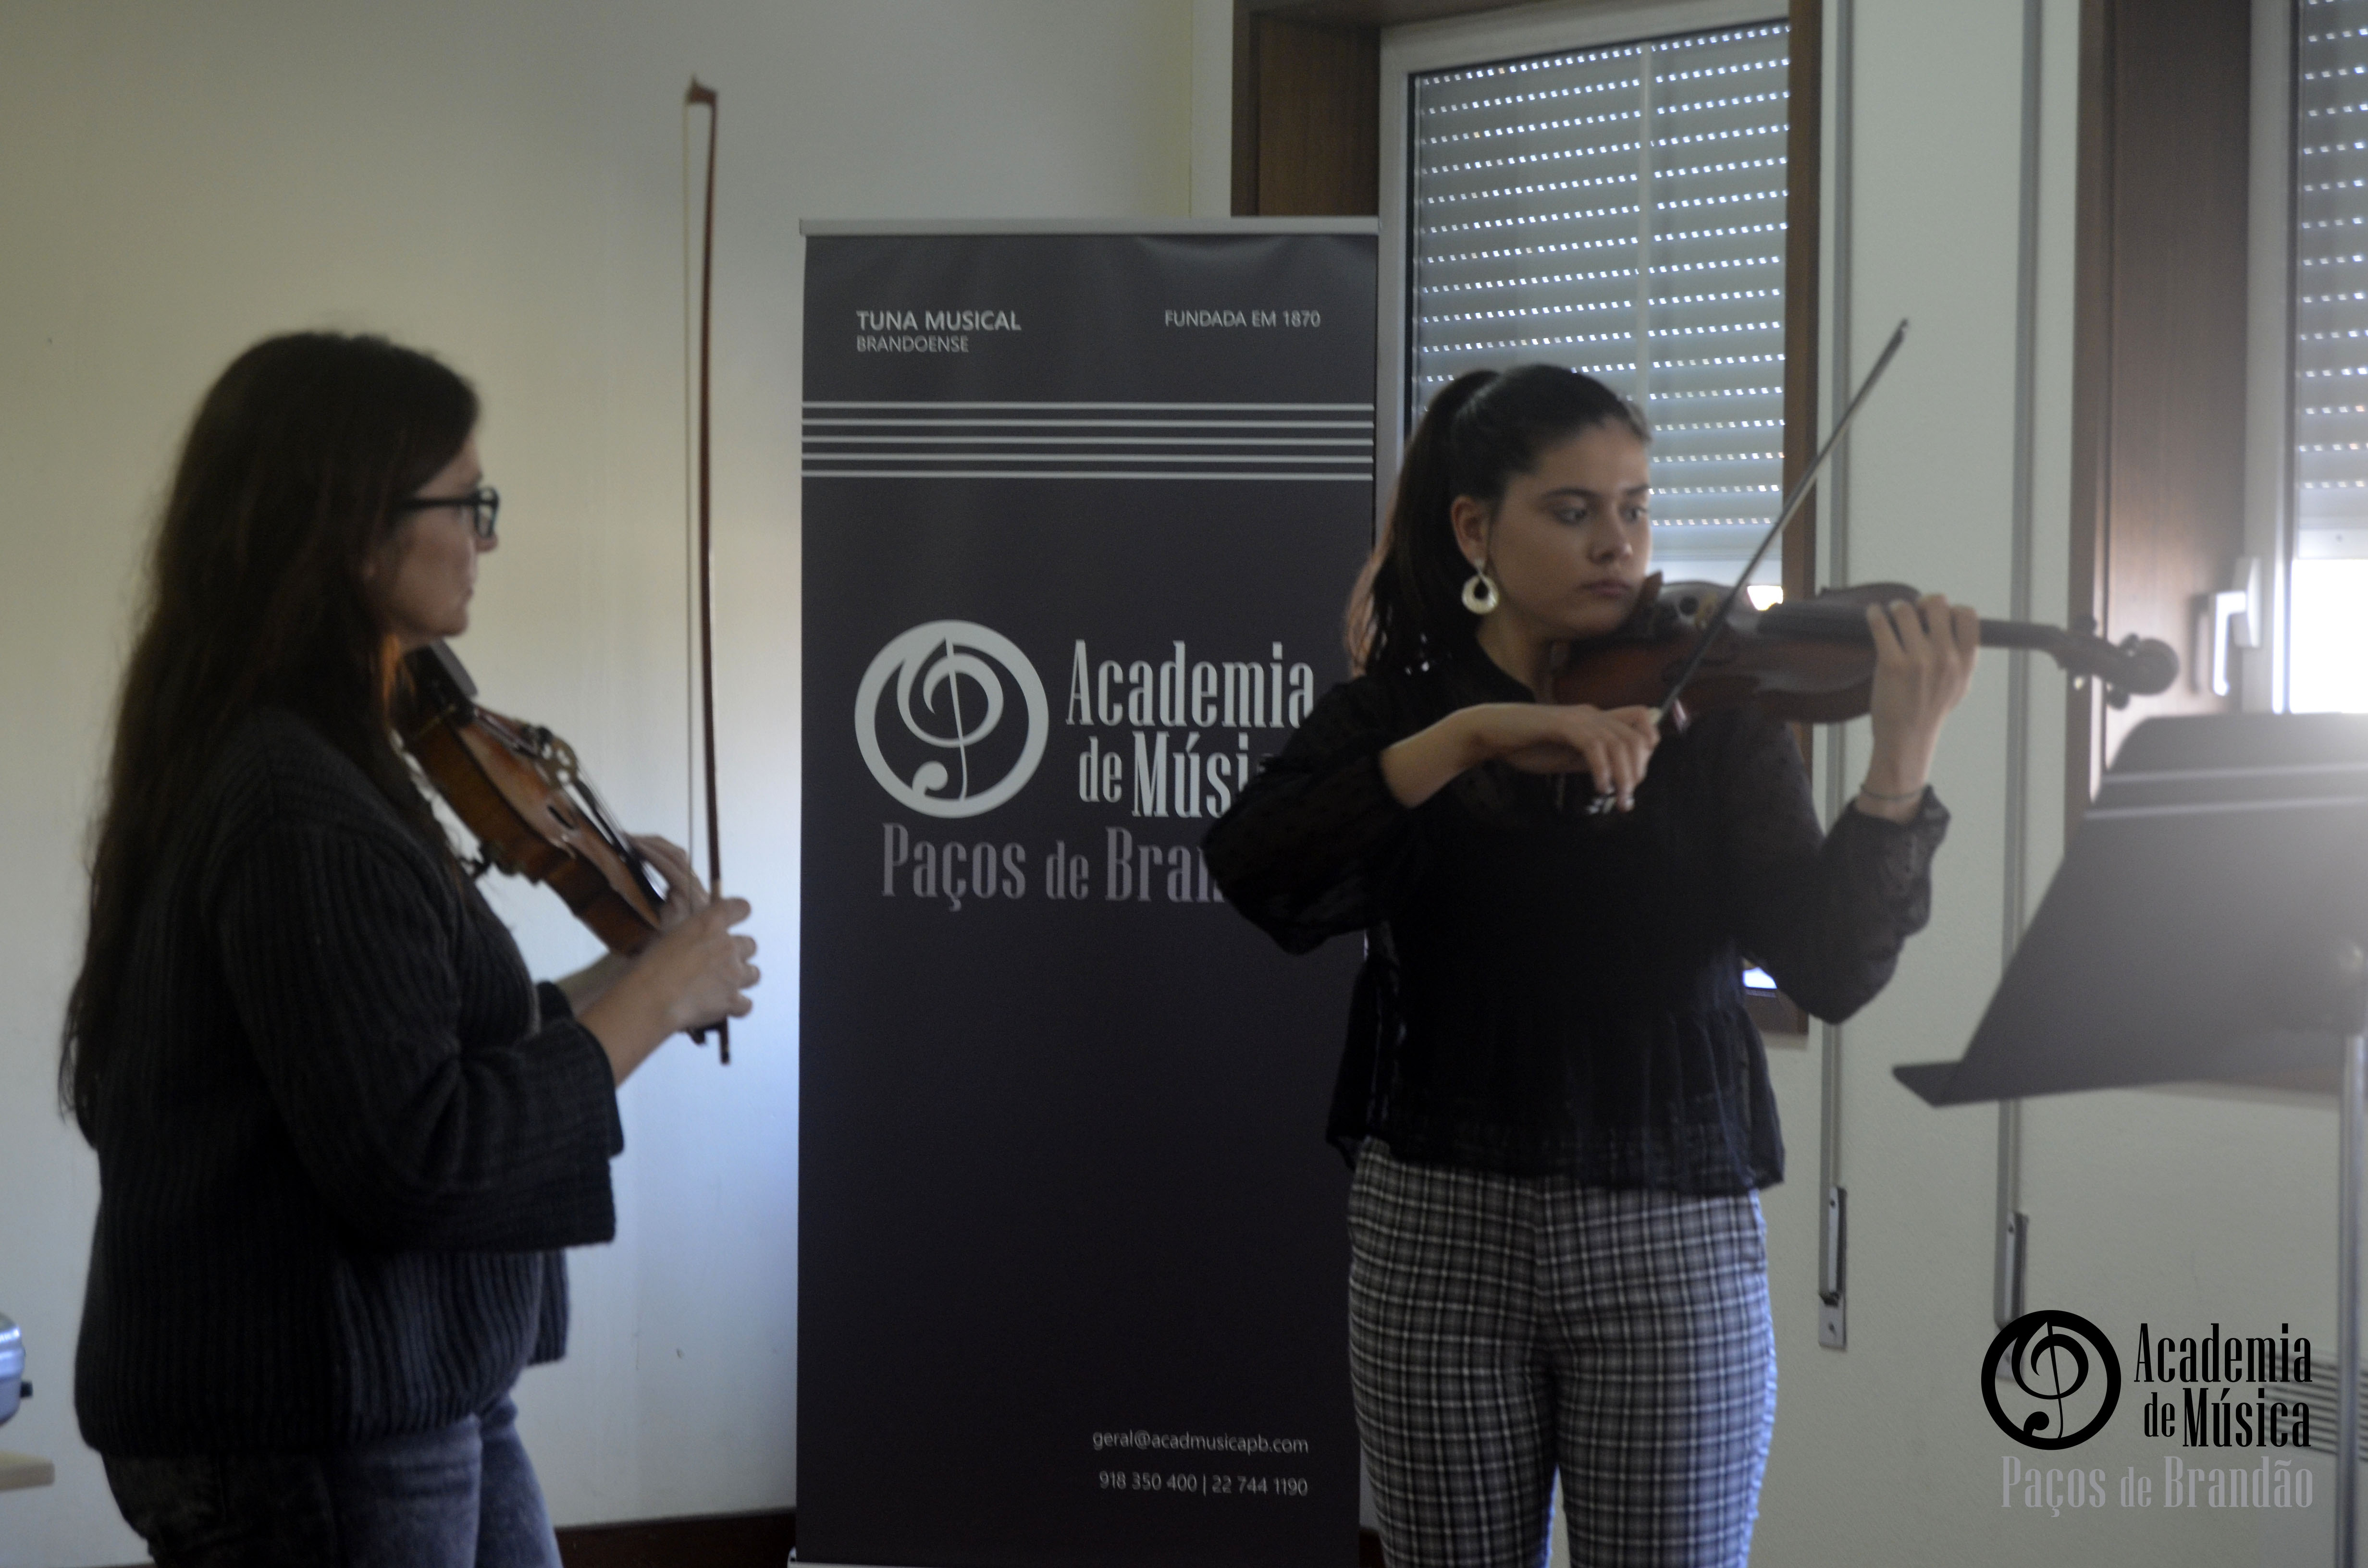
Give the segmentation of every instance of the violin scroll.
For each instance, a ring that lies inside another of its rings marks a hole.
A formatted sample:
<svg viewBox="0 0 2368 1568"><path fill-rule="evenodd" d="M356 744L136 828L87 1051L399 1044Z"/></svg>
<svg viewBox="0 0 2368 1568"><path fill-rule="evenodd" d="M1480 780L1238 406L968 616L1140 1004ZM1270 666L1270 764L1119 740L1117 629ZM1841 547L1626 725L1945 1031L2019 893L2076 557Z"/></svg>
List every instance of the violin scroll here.
<svg viewBox="0 0 2368 1568"><path fill-rule="evenodd" d="M2122 677L2102 676L2106 700L2111 708L2124 709L2132 695L2151 696L2169 688L2177 678L2180 669L2179 656L2167 643L2156 639L2144 639L2134 633L2124 637L2113 649L2119 659Z"/></svg>

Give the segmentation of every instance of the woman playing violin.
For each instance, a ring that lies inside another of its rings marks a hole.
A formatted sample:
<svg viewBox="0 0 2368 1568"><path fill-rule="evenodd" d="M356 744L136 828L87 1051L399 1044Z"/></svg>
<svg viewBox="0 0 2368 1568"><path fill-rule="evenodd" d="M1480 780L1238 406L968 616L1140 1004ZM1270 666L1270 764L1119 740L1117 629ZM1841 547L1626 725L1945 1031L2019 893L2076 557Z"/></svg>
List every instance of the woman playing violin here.
<svg viewBox="0 0 2368 1568"><path fill-rule="evenodd" d="M479 559L495 548L495 494L481 486L474 392L438 361L376 338L301 334L263 341L230 365L197 410L156 533L146 606L124 681L96 845L86 949L66 1016L61 1091L98 1155L102 1190L76 1365L76 1411L124 1512L163 1564L556 1564L556 1547L509 1397L523 1368L564 1353L568 1314L563 1248L611 1239L618 1085L675 1031L747 1012L757 972L741 900L709 900L678 849L641 841L671 882L664 932L641 953L541 986L461 867L393 741L388 709L402 653L465 630Z"/></svg>
<svg viewBox="0 0 2368 1568"><path fill-rule="evenodd" d="M1392 1568L1532 1568L1545 1560L1551 1484L1560 1473L1574 1565L1745 1562L1773 1420L1775 1369L1758 1189L1782 1178L1783 1155L1764 1055L1740 986L1747 957L1818 1017L1842 1019L1876 994L1929 911L1929 867L1948 819L1925 781L1943 718L1966 691L1978 636L1975 616L1937 597L1868 612L1876 646L1873 754L1857 800L1822 834L1791 733L1748 705L1720 710L1663 734L1647 710L1553 704L1554 676L1629 619L1650 566L1646 426L1634 408L1581 373L1537 366L1463 376L1438 394L1410 441L1384 534L1350 601L1352 681L1328 694L1208 838L1207 856L1230 901L1292 952L1360 930L1367 942L1329 1131L1355 1165L1349 1199L1351 1361L1358 1418ZM1617 810L1589 816L1587 784Z"/></svg>

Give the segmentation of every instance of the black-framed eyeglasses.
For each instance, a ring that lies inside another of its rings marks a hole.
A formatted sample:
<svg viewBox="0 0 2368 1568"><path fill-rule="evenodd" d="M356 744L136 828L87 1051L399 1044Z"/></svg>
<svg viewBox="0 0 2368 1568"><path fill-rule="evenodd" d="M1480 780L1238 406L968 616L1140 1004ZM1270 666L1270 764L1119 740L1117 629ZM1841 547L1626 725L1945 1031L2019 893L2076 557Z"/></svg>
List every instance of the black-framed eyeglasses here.
<svg viewBox="0 0 2368 1568"><path fill-rule="evenodd" d="M478 540L490 542L495 539L500 501L498 492L492 486L481 486L467 494L445 497L417 497L399 503L394 509L398 514L450 507L464 511Z"/></svg>

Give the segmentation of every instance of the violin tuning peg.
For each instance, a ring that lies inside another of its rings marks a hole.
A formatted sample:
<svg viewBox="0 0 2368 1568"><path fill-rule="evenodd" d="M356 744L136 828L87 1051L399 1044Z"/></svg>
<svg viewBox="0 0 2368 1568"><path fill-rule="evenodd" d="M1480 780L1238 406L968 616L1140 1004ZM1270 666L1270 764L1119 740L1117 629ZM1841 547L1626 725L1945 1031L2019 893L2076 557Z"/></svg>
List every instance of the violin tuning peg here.
<svg viewBox="0 0 2368 1568"><path fill-rule="evenodd" d="M2108 706L2116 710L2126 710L2131 699L2130 691L2119 687L2108 686L2105 690L2105 699Z"/></svg>
<svg viewBox="0 0 2368 1568"><path fill-rule="evenodd" d="M2098 631L2099 623L2094 616L2086 614L2073 616L2068 624L2073 631L2084 636L2094 635Z"/></svg>

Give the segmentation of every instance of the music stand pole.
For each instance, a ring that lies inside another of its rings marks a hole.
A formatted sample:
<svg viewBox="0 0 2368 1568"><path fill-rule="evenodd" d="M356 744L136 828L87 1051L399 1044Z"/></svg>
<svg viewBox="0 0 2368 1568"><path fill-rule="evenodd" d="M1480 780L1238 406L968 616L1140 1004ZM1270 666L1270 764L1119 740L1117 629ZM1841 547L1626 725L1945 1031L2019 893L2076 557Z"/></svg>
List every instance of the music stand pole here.
<svg viewBox="0 0 2368 1568"><path fill-rule="evenodd" d="M2335 1563L2338 1568L2356 1568L2360 1416L2362 1196L2364 1150L2368 1150L2368 1033L2356 1033L2346 1041L2342 1074L2342 1113L2340 1140L2340 1187L2339 1207L2339 1290Z"/></svg>

